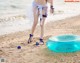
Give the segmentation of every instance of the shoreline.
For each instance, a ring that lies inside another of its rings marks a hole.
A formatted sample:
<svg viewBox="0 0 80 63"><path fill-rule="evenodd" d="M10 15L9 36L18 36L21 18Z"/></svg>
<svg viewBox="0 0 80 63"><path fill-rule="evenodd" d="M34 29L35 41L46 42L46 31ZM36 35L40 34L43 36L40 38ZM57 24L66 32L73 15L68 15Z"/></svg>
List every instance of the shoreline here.
<svg viewBox="0 0 80 63"><path fill-rule="evenodd" d="M12 33L15 33L20 31L21 32L26 30L31 29L32 23L29 19L27 19L26 15L24 15L22 17L21 16L17 16L17 17L14 16L12 17L11 20L12 18L16 18L17 20L10 21L11 22L7 21L7 22L1 22L1 24L0 25L1 27L0 28L1 28L1 31L0 31L0 36L7 35ZM55 16L49 15L49 17L46 19L45 24L50 22L63 21L63 20L69 19L69 18L73 18L73 17L79 16L80 14L77 15L74 14L73 16L65 16L65 17L63 17L63 14L61 18L55 19L56 17L59 17L57 15L54 15ZM24 22L22 23L22 21ZM38 23L38 25L40 24ZM53 18L53 17L55 17ZM19 19L19 18L21 18ZM2 27L4 27L2 28ZM3 29L3 28L5 28ZM7 31L7 30L9 30ZM63 18L62 17L63 17ZM31 22L31 23L30 22ZM6 27L5 27L6 26ZM19 28L20 28L20 29Z"/></svg>
<svg viewBox="0 0 80 63"><path fill-rule="evenodd" d="M66 28L62 26L68 26L64 24L66 24L67 21L68 23L71 19L71 23L70 21L71 24L72 20L77 19L80 15L77 16L75 16L64 19L55 21L49 21L51 22L48 21L47 23L46 22L44 26L46 30L47 25L50 27L52 27L49 25L54 24L52 25L55 29L59 29L61 28L58 28L60 25L62 30L63 29L64 29ZM1 36L5 36L6 35L7 36L13 34L11 35L21 33L25 32L24 33L30 32L31 29L27 29L27 30L15 32L7 34L1 35L0 34L0 38ZM54 26L57 25L58 22L59 25L56 27ZM37 27L37 31L39 27L40 28L38 25ZM71 29L73 28L68 28ZM76 24L75 22L74 24ZM69 25L70 27L70 23ZM79 24L79 23L78 22L78 24ZM62 24L63 25L61 25L61 24ZM74 27L74 29L75 29L75 28ZM36 33L36 32L35 31L35 33Z"/></svg>

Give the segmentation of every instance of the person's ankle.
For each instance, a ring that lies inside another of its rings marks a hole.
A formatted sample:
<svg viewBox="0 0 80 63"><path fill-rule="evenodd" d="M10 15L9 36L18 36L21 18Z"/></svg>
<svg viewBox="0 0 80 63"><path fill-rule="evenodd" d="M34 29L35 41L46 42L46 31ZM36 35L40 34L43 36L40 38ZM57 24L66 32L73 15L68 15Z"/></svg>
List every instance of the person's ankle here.
<svg viewBox="0 0 80 63"><path fill-rule="evenodd" d="M41 41L39 42L44 42L43 39L43 38L38 39Z"/></svg>
<svg viewBox="0 0 80 63"><path fill-rule="evenodd" d="M30 34L30 37L33 37L33 34Z"/></svg>

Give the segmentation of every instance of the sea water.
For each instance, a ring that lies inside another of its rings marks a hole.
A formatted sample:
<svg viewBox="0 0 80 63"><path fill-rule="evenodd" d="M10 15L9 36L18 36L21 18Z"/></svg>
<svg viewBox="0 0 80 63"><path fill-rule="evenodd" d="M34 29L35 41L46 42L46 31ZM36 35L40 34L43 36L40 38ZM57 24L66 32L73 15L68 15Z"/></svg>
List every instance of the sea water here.
<svg viewBox="0 0 80 63"><path fill-rule="evenodd" d="M0 0L0 35L8 34L14 32L12 33L19 31L23 31L31 28L33 21L32 5L33 0ZM55 10L53 14L50 14L49 11L49 5L50 5L48 2L48 18L46 19L46 23L49 21L55 21L63 19L70 17L75 16L80 14L80 2L72 3L67 3L63 1L65 0L54 0L54 4L53 2L54 8Z"/></svg>

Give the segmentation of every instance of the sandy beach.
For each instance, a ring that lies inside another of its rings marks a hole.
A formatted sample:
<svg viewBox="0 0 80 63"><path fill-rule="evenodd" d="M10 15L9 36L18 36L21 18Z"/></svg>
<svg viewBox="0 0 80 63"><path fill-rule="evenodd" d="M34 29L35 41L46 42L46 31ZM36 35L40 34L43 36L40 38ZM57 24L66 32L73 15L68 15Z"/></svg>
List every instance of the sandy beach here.
<svg viewBox="0 0 80 63"><path fill-rule="evenodd" d="M60 35L63 34L73 34L80 35L80 15L73 17L64 19L62 20L57 21L53 22L51 21L45 24L45 29L44 38L45 44L38 47L34 46L35 42L38 41L40 33L40 27L38 26L34 34L33 42L31 44L27 44L28 37L30 32L30 29L28 30L23 31L9 34L4 35L0 36L0 58L4 58L4 62L2 63L80 63L80 52L70 53L63 53L65 54L61 53L55 53L48 50L46 46L46 41L47 41L49 37L54 36ZM21 49L17 49L17 46L21 46Z"/></svg>

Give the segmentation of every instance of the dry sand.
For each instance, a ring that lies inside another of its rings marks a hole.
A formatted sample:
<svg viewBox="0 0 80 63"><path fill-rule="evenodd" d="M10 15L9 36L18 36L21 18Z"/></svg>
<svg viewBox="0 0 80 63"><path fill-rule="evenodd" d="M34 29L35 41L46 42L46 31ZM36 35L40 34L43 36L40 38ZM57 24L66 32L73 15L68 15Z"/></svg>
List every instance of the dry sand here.
<svg viewBox="0 0 80 63"><path fill-rule="evenodd" d="M80 35L80 14L79 16L71 17L73 18L68 18L63 20L52 22L51 21L46 24L45 25L45 33L44 38L45 44L41 46L37 47L33 46L33 44L37 41L38 41L40 33L40 27L37 27L37 28L34 34L35 34L34 37L33 42L31 44L27 44L27 40L30 32L30 30L26 31L28 30L22 32L18 32L6 35L0 36L0 58L4 58L4 62L2 63L80 63L80 52L72 53L63 53L65 54L59 53L55 53L48 50L46 46L46 42L50 36L56 36L62 34L73 34ZM21 46L21 49L17 49L18 44L19 45Z"/></svg>

